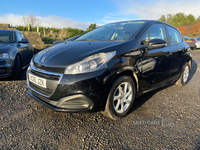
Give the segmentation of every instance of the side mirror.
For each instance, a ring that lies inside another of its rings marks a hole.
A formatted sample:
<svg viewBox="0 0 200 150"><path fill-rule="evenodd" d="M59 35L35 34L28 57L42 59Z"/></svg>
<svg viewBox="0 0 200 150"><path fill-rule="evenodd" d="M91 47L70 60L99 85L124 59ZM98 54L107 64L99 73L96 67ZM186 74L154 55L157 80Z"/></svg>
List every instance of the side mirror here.
<svg viewBox="0 0 200 150"><path fill-rule="evenodd" d="M148 46L148 50L162 48L166 46L167 44L168 43L164 40L160 39L152 39L151 41L150 39Z"/></svg>
<svg viewBox="0 0 200 150"><path fill-rule="evenodd" d="M21 39L23 40L17 42L21 43L28 43L30 42L26 39Z"/></svg>

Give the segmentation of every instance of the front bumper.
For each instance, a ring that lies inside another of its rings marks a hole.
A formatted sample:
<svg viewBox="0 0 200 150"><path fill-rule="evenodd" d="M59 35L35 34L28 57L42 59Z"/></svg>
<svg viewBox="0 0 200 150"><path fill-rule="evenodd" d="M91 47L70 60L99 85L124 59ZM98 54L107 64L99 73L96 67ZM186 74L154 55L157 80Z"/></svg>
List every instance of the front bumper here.
<svg viewBox="0 0 200 150"><path fill-rule="evenodd" d="M30 89L26 91L30 96L47 106L56 111L68 112L72 112L87 111L93 108L94 103L88 98L85 96L81 94L74 95L62 98L61 100L57 101L48 100L40 99L38 95L37 96L36 92L34 96L33 92L34 94L33 90L31 94L30 90L31 91Z"/></svg>
<svg viewBox="0 0 200 150"><path fill-rule="evenodd" d="M47 106L57 111L74 112L85 111L93 109L100 109L104 106L109 90L108 75L110 78L110 71L106 70L106 69L91 73L78 75L66 75L44 71L38 70L34 66L30 66L27 71L27 83L29 88L27 92L32 97L41 102ZM46 89L39 87L30 82L28 74L32 74L39 77L46 79L46 83L47 87Z"/></svg>
<svg viewBox="0 0 200 150"><path fill-rule="evenodd" d="M12 75L13 70L12 63L8 60L0 60L0 78L2 78L7 77Z"/></svg>

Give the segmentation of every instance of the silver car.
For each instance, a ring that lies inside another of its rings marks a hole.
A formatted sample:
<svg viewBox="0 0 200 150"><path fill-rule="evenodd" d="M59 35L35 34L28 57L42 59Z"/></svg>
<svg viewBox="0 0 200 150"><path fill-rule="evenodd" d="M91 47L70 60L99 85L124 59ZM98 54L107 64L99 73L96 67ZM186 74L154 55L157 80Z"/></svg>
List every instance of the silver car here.
<svg viewBox="0 0 200 150"><path fill-rule="evenodd" d="M200 48L200 37L196 37L194 38L196 42L196 48Z"/></svg>

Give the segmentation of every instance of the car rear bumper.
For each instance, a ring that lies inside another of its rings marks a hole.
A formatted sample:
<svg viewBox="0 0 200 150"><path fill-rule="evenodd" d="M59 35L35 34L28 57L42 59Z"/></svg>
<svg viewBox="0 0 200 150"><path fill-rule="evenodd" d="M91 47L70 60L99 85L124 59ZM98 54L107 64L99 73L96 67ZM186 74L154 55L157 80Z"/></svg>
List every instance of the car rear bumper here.
<svg viewBox="0 0 200 150"><path fill-rule="evenodd" d="M188 45L192 48L196 48L196 47L195 43L191 42L187 42Z"/></svg>

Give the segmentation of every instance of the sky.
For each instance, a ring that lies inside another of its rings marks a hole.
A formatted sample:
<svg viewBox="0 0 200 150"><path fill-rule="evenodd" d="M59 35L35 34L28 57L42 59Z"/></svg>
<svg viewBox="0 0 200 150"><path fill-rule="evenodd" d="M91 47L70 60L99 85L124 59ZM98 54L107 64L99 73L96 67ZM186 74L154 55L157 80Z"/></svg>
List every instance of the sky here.
<svg viewBox="0 0 200 150"><path fill-rule="evenodd" d="M40 21L40 26L49 27L66 28L68 27L81 29L86 30L91 23L96 23L98 26L113 22L120 21L128 20L145 19L157 20L161 15L171 14L175 14L179 12L183 12L187 15L192 14L196 17L200 16L200 0L194 0L191 2L187 0L8 0L0 0L0 23L5 23L13 25L24 25L23 21L22 16L29 16L32 12Z"/></svg>

